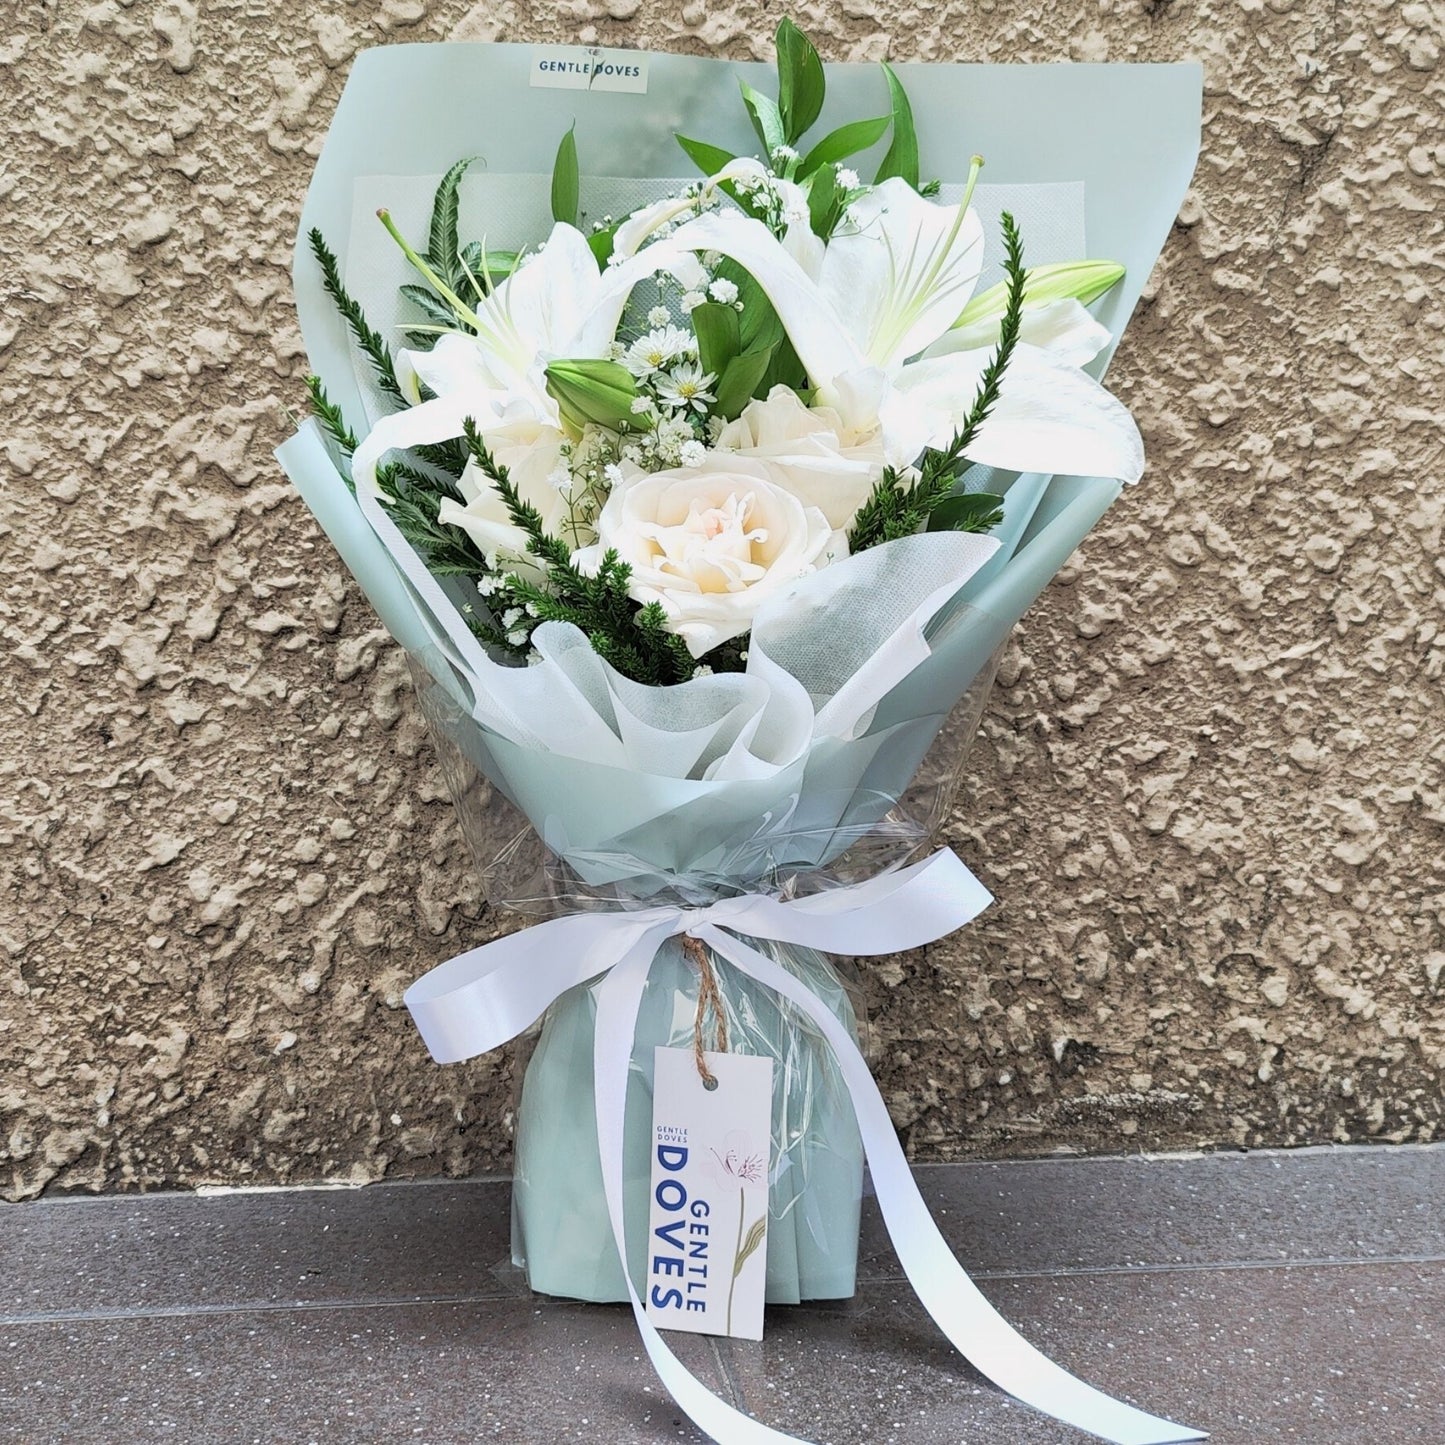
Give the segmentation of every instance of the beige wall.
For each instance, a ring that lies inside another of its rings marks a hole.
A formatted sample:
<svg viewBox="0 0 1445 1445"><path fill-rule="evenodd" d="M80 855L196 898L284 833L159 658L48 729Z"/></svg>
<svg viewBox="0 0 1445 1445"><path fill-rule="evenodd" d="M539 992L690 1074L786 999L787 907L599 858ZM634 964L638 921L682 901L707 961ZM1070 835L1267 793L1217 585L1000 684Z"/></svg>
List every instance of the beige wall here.
<svg viewBox="0 0 1445 1445"><path fill-rule="evenodd" d="M1434 1137L1440 1126L1445 1030L1442 534L1442 82L1439 11L1424 4L1158 0L1112 5L846 0L802 12L827 58L1204 60L1207 74L1204 153L1194 189L1111 374L1145 430L1152 466L1028 619L1004 668L949 836L1001 898L966 934L871 970L879 1080L917 1157ZM512 1083L506 1055L443 1071L428 1064L399 1000L412 976L503 925L483 909L395 650L270 459L301 402L305 367L286 279L298 204L353 53L363 45L448 37L635 42L761 56L774 9L583 0L528 10L444 0L233 4L212 0L28 0L0 37L7 145L0 157L0 529L5 565L0 824L8 872L0 918L0 1184L7 1193L461 1172L504 1166Z"/></svg>

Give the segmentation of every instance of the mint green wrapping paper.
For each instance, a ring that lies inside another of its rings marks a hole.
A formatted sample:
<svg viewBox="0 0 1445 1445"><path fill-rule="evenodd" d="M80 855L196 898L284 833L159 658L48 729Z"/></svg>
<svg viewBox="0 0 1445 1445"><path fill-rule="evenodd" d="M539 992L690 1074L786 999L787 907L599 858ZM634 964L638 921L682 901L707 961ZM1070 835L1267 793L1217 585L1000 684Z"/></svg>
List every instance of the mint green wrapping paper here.
<svg viewBox="0 0 1445 1445"><path fill-rule="evenodd" d="M491 900L530 911L625 906L661 897L703 900L737 889L803 891L866 876L921 856L946 818L958 773L1008 632L1116 497L1117 484L1089 478L990 476L981 484L1006 496L998 550L929 624L927 657L881 699L855 737L821 737L797 760L762 777L716 781L653 775L525 747L476 722L473 679L359 510L311 422L277 456L387 627L413 658L417 691ZM295 278L298 313L313 367L348 417L375 416L375 406L304 242L311 226L323 230L353 284L369 275L351 229L359 198L375 193L378 177L437 177L460 155L481 154L489 175L545 178L560 134L575 120L583 172L640 182L688 174L672 139L674 129L749 154L756 146L737 100L736 75L766 88L768 67L652 55L645 94L536 88L530 46L411 45L379 48L357 57L303 208ZM943 66L898 66L913 103L925 172L958 184L974 150L986 155L993 202L1026 211L1029 187L1070 188L1089 255L1124 262L1126 278L1093 309L1117 339L1140 294L1191 176L1198 144L1200 72L1194 65ZM826 1045L762 987L719 968L734 1047L776 1059L767 1297L776 1303L852 1293L863 1165L851 1108ZM603 1202L593 1111L591 987L580 987L550 1009L528 1067L517 1123L513 1252L539 1291L587 1299L623 1299L625 1292ZM628 1219L645 1220L652 1049L658 1042L691 1045L697 978L679 948L668 944L652 963L634 1054L626 1118ZM886 109L886 90L876 66L830 65L823 127ZM857 1023L848 991L826 958L769 944L772 956L806 981L850 1029ZM641 1230L628 1232L631 1268L640 1271ZM502 229L489 244L527 241ZM1087 368L1101 376L1112 347ZM1030 262L1075 258L1045 251Z"/></svg>

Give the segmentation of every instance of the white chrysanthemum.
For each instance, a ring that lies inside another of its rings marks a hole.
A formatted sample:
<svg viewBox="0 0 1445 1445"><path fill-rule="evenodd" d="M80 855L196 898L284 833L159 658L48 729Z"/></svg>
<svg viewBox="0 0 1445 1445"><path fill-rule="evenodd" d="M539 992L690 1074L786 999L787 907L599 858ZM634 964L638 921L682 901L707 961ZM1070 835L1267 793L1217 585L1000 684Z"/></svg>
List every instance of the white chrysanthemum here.
<svg viewBox="0 0 1445 1445"><path fill-rule="evenodd" d="M623 363L632 374L640 378L650 376L678 358L691 354L695 348L695 340L690 334L674 326L668 325L648 332L631 345L622 359Z"/></svg>
<svg viewBox="0 0 1445 1445"><path fill-rule="evenodd" d="M701 413L706 411L708 404L717 399L708 389L717 379L712 373L705 373L699 363L687 362L674 367L669 371L657 377L655 383L658 396L664 404L680 409L691 408Z"/></svg>

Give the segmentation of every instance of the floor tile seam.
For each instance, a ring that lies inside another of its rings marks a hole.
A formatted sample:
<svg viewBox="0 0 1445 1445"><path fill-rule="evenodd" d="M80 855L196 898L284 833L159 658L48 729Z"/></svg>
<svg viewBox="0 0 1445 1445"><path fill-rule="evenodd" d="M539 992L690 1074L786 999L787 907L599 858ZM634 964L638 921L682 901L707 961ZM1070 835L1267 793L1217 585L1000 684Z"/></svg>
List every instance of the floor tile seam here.
<svg viewBox="0 0 1445 1445"><path fill-rule="evenodd" d="M1306 1145L1293 1148L1234 1151L1116 1154L1063 1157L1052 1155L999 1159L933 1160L912 1162L911 1170L928 1175L948 1170L969 1171L1031 1169L1046 1166L1060 1169L1072 1166L1144 1166L1163 1165L1181 1168L1208 1162L1275 1164L1335 1157L1373 1166L1386 1163L1389 1157L1445 1155L1445 1139L1389 1145ZM271 1186L221 1186L217 1193L203 1192L215 1186L202 1186L197 1190L163 1189L145 1193L59 1193L17 1203L20 1207L52 1205L112 1205L181 1200L208 1203L232 1199L281 1198L305 1194L355 1195L376 1190L403 1192L412 1190L493 1188L511 1185L510 1175L495 1175L446 1179L389 1179L360 1184L315 1183Z"/></svg>
<svg viewBox="0 0 1445 1445"><path fill-rule="evenodd" d="M40 1311L0 1315L0 1327L35 1325L123 1322L133 1320L216 1317L243 1314L299 1313L419 1307L542 1302L542 1297L506 1292L476 1292L463 1294L300 1301L262 1301L112 1309ZM1427 1254L1264 1261L1177 1262L1161 1265L1096 1266L1021 1270L972 1270L969 1277L980 1282L1104 1277L1117 1278L1187 1273L1242 1273L1432 1265L1445 1265L1445 1255ZM899 1273L860 1278L859 1289L908 1284L907 1278Z"/></svg>
<svg viewBox="0 0 1445 1445"><path fill-rule="evenodd" d="M1154 1264L1008 1269L969 1269L968 1274L974 1281L1046 1279L1101 1276L1120 1277L1193 1273L1240 1273L1421 1265L1445 1265L1445 1254L1406 1254L1402 1255L1327 1257L1305 1259L1257 1260L1183 1261ZM908 1284L907 1276L900 1273L860 1278L860 1285Z"/></svg>
<svg viewBox="0 0 1445 1445"><path fill-rule="evenodd" d="M249 1314L315 1313L399 1309L415 1307L530 1303L536 1297L500 1292L480 1292L467 1294L351 1299L341 1298L307 1301L256 1301L225 1304L202 1304L104 1309L58 1310L0 1314L0 1329L37 1325L127 1322L157 1319L210 1318Z"/></svg>

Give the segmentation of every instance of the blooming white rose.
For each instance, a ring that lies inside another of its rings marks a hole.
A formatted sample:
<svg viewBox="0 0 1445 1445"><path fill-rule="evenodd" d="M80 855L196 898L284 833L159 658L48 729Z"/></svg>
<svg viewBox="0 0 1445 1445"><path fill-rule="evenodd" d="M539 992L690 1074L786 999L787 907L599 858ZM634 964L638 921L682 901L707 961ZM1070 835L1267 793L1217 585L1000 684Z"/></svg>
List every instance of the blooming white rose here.
<svg viewBox="0 0 1445 1445"><path fill-rule="evenodd" d="M624 480L612 491L597 520L597 545L580 550L573 560L582 571L594 573L606 551L613 548L632 569L628 592L640 603L658 602L667 614L669 629L681 637L694 658L749 630L759 607L801 577L847 555L846 537L832 527L822 511L800 500L770 463L712 451L700 467L645 473L624 463Z"/></svg>
<svg viewBox="0 0 1445 1445"><path fill-rule="evenodd" d="M766 399L753 401L717 435L717 447L731 450L736 457L764 461L775 476L805 504L821 510L833 528L846 530L882 474L886 462L878 429L860 439L847 434L837 413L829 408L807 408L790 388L776 385Z"/></svg>
<svg viewBox="0 0 1445 1445"><path fill-rule="evenodd" d="M536 507L549 534L561 536L569 514L567 495L557 482L571 479L563 451L566 439L560 431L530 419L488 428L484 438L497 465L505 467L522 500ZM440 504L439 521L464 528L489 560L524 556L527 537L511 522L506 506L492 481L473 462L469 461L457 485L466 499L465 506L446 498ZM525 564L516 570L535 577L539 571Z"/></svg>

